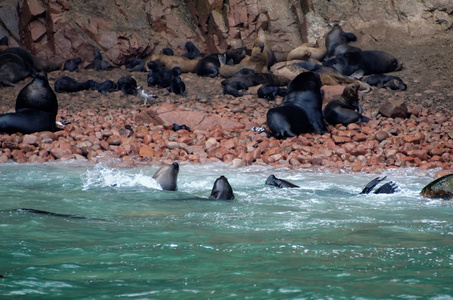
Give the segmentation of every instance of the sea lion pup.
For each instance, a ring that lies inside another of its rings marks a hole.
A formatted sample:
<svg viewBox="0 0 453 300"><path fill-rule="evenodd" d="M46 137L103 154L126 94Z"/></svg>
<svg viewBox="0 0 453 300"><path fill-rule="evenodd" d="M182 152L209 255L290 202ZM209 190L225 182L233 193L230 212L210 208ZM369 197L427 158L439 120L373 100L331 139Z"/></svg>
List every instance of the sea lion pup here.
<svg viewBox="0 0 453 300"><path fill-rule="evenodd" d="M78 71L78 67L81 62L82 61L80 57L77 57L73 58L66 60L63 66L63 70L66 70L70 72Z"/></svg>
<svg viewBox="0 0 453 300"><path fill-rule="evenodd" d="M232 200L234 199L234 195L233 190L226 177L222 175L223 176L218 177L214 183L211 194L208 199L223 200Z"/></svg>
<svg viewBox="0 0 453 300"><path fill-rule="evenodd" d="M248 89L248 88L247 84L242 81L231 81L227 84L223 85L223 93L224 95L228 94L233 96L235 97L239 97L244 95L244 94Z"/></svg>
<svg viewBox="0 0 453 300"><path fill-rule="evenodd" d="M384 184L378 188L373 192L376 194L391 194L397 191L398 187L393 181L391 181ZM386 175L382 177L377 177L375 178L367 184L360 194L369 194L377 185L378 184L385 179L386 179Z"/></svg>
<svg viewBox="0 0 453 300"><path fill-rule="evenodd" d="M305 61L309 59L313 59L318 61L322 61L322 60L325 56L328 50L324 47L312 47L309 43L305 43L298 47L297 47L289 52L287 56L287 61L294 60L303 60Z"/></svg>
<svg viewBox="0 0 453 300"><path fill-rule="evenodd" d="M102 56L99 50L95 48L94 53L94 58L93 60L94 70L99 71L110 70L112 67L107 61L102 59Z"/></svg>
<svg viewBox="0 0 453 300"><path fill-rule="evenodd" d="M379 74L374 74L376 75L371 75L366 77L362 81L370 85L371 86L375 86L378 88L389 88L392 90L405 91L407 88L407 86L400 77L391 75Z"/></svg>
<svg viewBox="0 0 453 300"><path fill-rule="evenodd" d="M172 56L174 55L174 51L170 48L167 47L162 49L162 53L165 55Z"/></svg>
<svg viewBox="0 0 453 300"><path fill-rule="evenodd" d="M257 94L259 98L263 98L269 101L275 100L277 95L283 97L285 97L287 93L287 89L285 88L281 88L277 86L269 85L263 85L258 89Z"/></svg>
<svg viewBox="0 0 453 300"><path fill-rule="evenodd" d="M152 178L156 180L159 185L161 186L162 190L175 191L177 190L177 178L179 171L179 164L176 162L172 163L174 164L168 165L164 165L159 168L155 173Z"/></svg>
<svg viewBox="0 0 453 300"><path fill-rule="evenodd" d="M323 112L324 118L329 124L333 125L340 124L347 125L353 123L368 122L370 119L362 115L362 110L359 104L358 92L360 85L358 82L356 82L347 86L346 86L341 96L334 99L329 102L324 108Z"/></svg>
<svg viewBox="0 0 453 300"><path fill-rule="evenodd" d="M326 36L325 41L326 51L327 51L326 55L326 59L331 58L339 54L349 52L358 52L362 50L358 47L350 46L348 43L352 41L356 41L357 37L352 33L348 33L343 31L343 30L339 24L335 24Z"/></svg>
<svg viewBox="0 0 453 300"><path fill-rule="evenodd" d="M271 135L277 138L295 137L302 133L309 133L316 132L321 134L328 132L322 114L322 98L321 87L322 83L318 74L311 72L307 72L297 75L288 85L287 90L287 94L281 106L269 109L266 116L266 119Z"/></svg>
<svg viewBox="0 0 453 300"><path fill-rule="evenodd" d="M197 75L203 77L208 76L212 78L216 77L219 73L219 69L221 65L219 58L219 55L224 55L225 57L226 64L231 65L239 64L241 60L246 57L246 51L242 48L238 48L236 49L227 51L222 54L216 53L203 57L198 63L195 71Z"/></svg>
<svg viewBox="0 0 453 300"><path fill-rule="evenodd" d="M127 76L123 76L117 80L117 86L118 90L121 90L126 96L131 95L137 95L137 84L136 80L129 75Z"/></svg>
<svg viewBox="0 0 453 300"><path fill-rule="evenodd" d="M177 67L172 69L172 76L171 78L169 87L167 88L169 92L173 92L175 94L179 94L183 96L186 96L186 91L185 93L186 88L185 84L180 77L181 72L179 68L180 67Z"/></svg>
<svg viewBox="0 0 453 300"><path fill-rule="evenodd" d="M266 179L265 184L267 185L274 186L280 188L299 188L299 186L292 183L288 181L274 177L276 176L272 174Z"/></svg>
<svg viewBox="0 0 453 300"><path fill-rule="evenodd" d="M403 64L396 58L390 54L382 51L368 50L357 52L350 52L339 54L323 63L324 66L331 67L346 76L351 76L356 78L360 78L364 75L379 74L401 70Z"/></svg>
<svg viewBox="0 0 453 300"><path fill-rule="evenodd" d="M183 73L194 72L197 64L202 58L198 57L193 59L189 59L185 57L181 56L174 55L154 54L147 60L145 66L149 72L148 62L153 61L162 64L166 68L170 70L176 67L180 67Z"/></svg>
<svg viewBox="0 0 453 300"><path fill-rule="evenodd" d="M187 41L185 44L185 47L187 51L188 52L182 55L182 56L187 58L189 59L200 58L204 57L204 53L201 53L195 45L191 41Z"/></svg>
<svg viewBox="0 0 453 300"><path fill-rule="evenodd" d="M70 93L91 89L96 89L97 84L94 80L90 80L83 82L79 82L72 78L68 76L63 76L57 80L56 81L54 85L54 88L55 92L61 93L65 92Z"/></svg>

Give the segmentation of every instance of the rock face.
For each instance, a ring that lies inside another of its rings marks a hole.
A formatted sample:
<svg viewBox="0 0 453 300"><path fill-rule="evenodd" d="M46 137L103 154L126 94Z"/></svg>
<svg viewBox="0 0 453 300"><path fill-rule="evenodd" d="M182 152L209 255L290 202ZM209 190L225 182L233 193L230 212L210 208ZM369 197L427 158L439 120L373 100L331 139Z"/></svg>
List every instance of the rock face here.
<svg viewBox="0 0 453 300"><path fill-rule="evenodd" d="M133 57L145 57L166 47L171 47L178 53L183 53L185 41L191 40L202 51L209 53L225 50L229 47L251 47L257 28L267 29L272 47L280 61L284 59L289 51L307 41L313 43L320 40L329 29L329 24L340 23L346 31L352 31L361 35L358 39L363 43L372 40L384 40L394 38L423 36L435 34L441 31L450 30L453 26L453 3L449 0L429 0L421 1L399 0L355 1L341 0L321 1L299 0L198 0L194 1L168 0L153 1L145 0L101 0L95 1L73 0L4 0L0 5L0 37L7 35L12 46L23 45L39 57L61 63L72 57L81 57L85 65L92 61L94 48L99 48L104 58L117 65L123 64Z"/></svg>

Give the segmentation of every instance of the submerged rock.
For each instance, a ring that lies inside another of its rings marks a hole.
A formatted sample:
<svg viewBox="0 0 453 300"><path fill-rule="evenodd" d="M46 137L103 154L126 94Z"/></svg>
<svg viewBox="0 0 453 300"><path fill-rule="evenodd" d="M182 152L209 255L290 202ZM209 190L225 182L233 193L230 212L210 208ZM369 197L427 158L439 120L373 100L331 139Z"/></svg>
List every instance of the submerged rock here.
<svg viewBox="0 0 453 300"><path fill-rule="evenodd" d="M453 199L453 174L448 174L433 181L424 187L421 192L421 196L428 198L440 198L445 200L449 200Z"/></svg>

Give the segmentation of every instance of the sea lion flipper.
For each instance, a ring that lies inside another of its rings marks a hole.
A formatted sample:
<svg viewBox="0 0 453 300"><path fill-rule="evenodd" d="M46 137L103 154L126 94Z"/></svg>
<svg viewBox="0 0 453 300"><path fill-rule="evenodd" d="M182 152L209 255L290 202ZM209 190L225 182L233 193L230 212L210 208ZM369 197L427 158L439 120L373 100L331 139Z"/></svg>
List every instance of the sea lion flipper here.
<svg viewBox="0 0 453 300"><path fill-rule="evenodd" d="M359 79L363 78L365 72L362 70L360 69L356 71L349 76L350 77L353 79L361 80Z"/></svg>
<svg viewBox="0 0 453 300"><path fill-rule="evenodd" d="M381 186L374 191L375 194L391 194L395 192L398 188L398 186L392 181L390 181Z"/></svg>
<svg viewBox="0 0 453 300"><path fill-rule="evenodd" d="M375 178L367 184L360 194L368 194L375 186L386 178L386 176L382 176L384 177L377 177Z"/></svg>

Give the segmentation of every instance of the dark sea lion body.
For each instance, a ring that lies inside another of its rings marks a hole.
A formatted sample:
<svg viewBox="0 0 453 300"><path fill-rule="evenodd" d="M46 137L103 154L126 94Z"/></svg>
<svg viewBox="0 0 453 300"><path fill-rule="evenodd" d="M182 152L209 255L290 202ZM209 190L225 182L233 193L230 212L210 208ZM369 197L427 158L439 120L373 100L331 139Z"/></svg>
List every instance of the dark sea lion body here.
<svg viewBox="0 0 453 300"><path fill-rule="evenodd" d="M275 175L271 174L267 179L265 183L267 185L274 186L280 188L298 188L300 187L288 181L275 177Z"/></svg>
<svg viewBox="0 0 453 300"><path fill-rule="evenodd" d="M263 98L269 101L271 100L275 100L277 95L283 97L287 96L287 90L286 88L282 88L278 86L270 85L263 85L258 89L257 94L259 98Z"/></svg>
<svg viewBox="0 0 453 300"><path fill-rule="evenodd" d="M117 91L118 89L117 83L111 80L105 80L104 82L98 83L96 84L94 89L103 94L106 95L111 92Z"/></svg>
<svg viewBox="0 0 453 300"><path fill-rule="evenodd" d="M402 63L398 61L395 57L388 53L382 51L366 50L368 51L350 52L337 55L335 57L328 60L324 64L325 66L333 68L345 76L350 76L356 73L361 73L362 75L379 74L391 72L400 70L402 67Z"/></svg>
<svg viewBox="0 0 453 300"><path fill-rule="evenodd" d="M132 77L128 75L129 76L124 76L118 79L117 84L118 90L121 90L126 96L129 95L137 95L137 84L136 80Z"/></svg>
<svg viewBox="0 0 453 300"><path fill-rule="evenodd" d="M358 40L354 33L344 32L340 25L335 24L331 30L327 35L325 41L326 48L327 50L326 59L336 56L336 55L348 52L357 52L362 50L360 48L349 45L349 42Z"/></svg>
<svg viewBox="0 0 453 300"><path fill-rule="evenodd" d="M322 114L322 104L321 81L319 75L312 72L306 72L298 75L288 84L287 95L283 101L282 106L269 109L266 117L268 126L273 136L277 138L293 137L303 133L310 133L315 132L322 134L328 131L324 122Z"/></svg>
<svg viewBox="0 0 453 300"><path fill-rule="evenodd" d="M51 88L48 82L47 75L45 72L40 72L35 75L32 81L25 86L19 93L17 97L15 107L16 111L23 108L30 108L42 111L48 112L56 116L58 111L58 103L57 98L54 92Z"/></svg>
<svg viewBox="0 0 453 300"><path fill-rule="evenodd" d="M10 134L20 132L24 134L28 134L36 132L45 131L51 131L53 132L57 130L56 123L56 116L51 113L39 110L27 108L23 108L18 110L14 113L8 113L0 115L0 132Z"/></svg>
<svg viewBox="0 0 453 300"><path fill-rule="evenodd" d="M330 101L325 107L323 111L324 118L328 123L333 125L340 124L347 125L351 123L359 123L365 121L365 122L370 120L362 114L362 110L359 104L358 92L360 85L357 81L355 83L348 85L344 90L341 96Z"/></svg>
<svg viewBox="0 0 453 300"><path fill-rule="evenodd" d="M153 176L153 177L161 187L164 190L172 191L176 191L177 189L177 178L179 171L179 164L176 162L172 163L174 164L168 165L164 165L157 170Z"/></svg>
<svg viewBox="0 0 453 300"><path fill-rule="evenodd" d="M208 76L214 78L219 74L219 69L221 65L219 58L220 53L215 53L204 57L197 63L197 65L195 69L195 73L199 76ZM226 51L223 55L225 55L225 60L228 65L232 65L240 63L243 58L245 58L246 54L245 50L239 47L238 49Z"/></svg>
<svg viewBox="0 0 453 300"><path fill-rule="evenodd" d="M81 62L81 58L79 57L75 57L77 58L74 58L66 60L63 66L63 70L67 70L68 71L73 72L78 70L78 67Z"/></svg>
<svg viewBox="0 0 453 300"><path fill-rule="evenodd" d="M213 186L213 188L210 196L209 199L222 200L230 200L234 199L234 194L232 188L227 179L225 176L219 176L221 177L217 178Z"/></svg>
<svg viewBox="0 0 453 300"><path fill-rule="evenodd" d="M376 86L378 88L389 88L392 90L396 90L403 91L407 89L407 86L400 77L391 75L379 74L374 74L376 75L371 75L366 77L362 81L372 86Z"/></svg>
<svg viewBox="0 0 453 300"><path fill-rule="evenodd" d="M204 57L204 53L201 53L195 45L190 41L189 41L185 43L185 47L187 51L187 53L182 55L183 56L190 59L194 59L200 57Z"/></svg>
<svg viewBox="0 0 453 300"><path fill-rule="evenodd" d="M396 192L398 188L398 186L392 181L386 183L374 190L374 194L392 194ZM386 175L382 177L377 177L370 181L365 187L360 194L369 194L379 183L385 179L386 179Z"/></svg>
<svg viewBox="0 0 453 300"><path fill-rule="evenodd" d="M63 92L72 93L84 90L92 89L96 89L96 82L92 80L90 80L83 82L79 82L72 78L68 76L63 76L57 80L56 81L54 85L54 88L55 92L61 93Z"/></svg>

